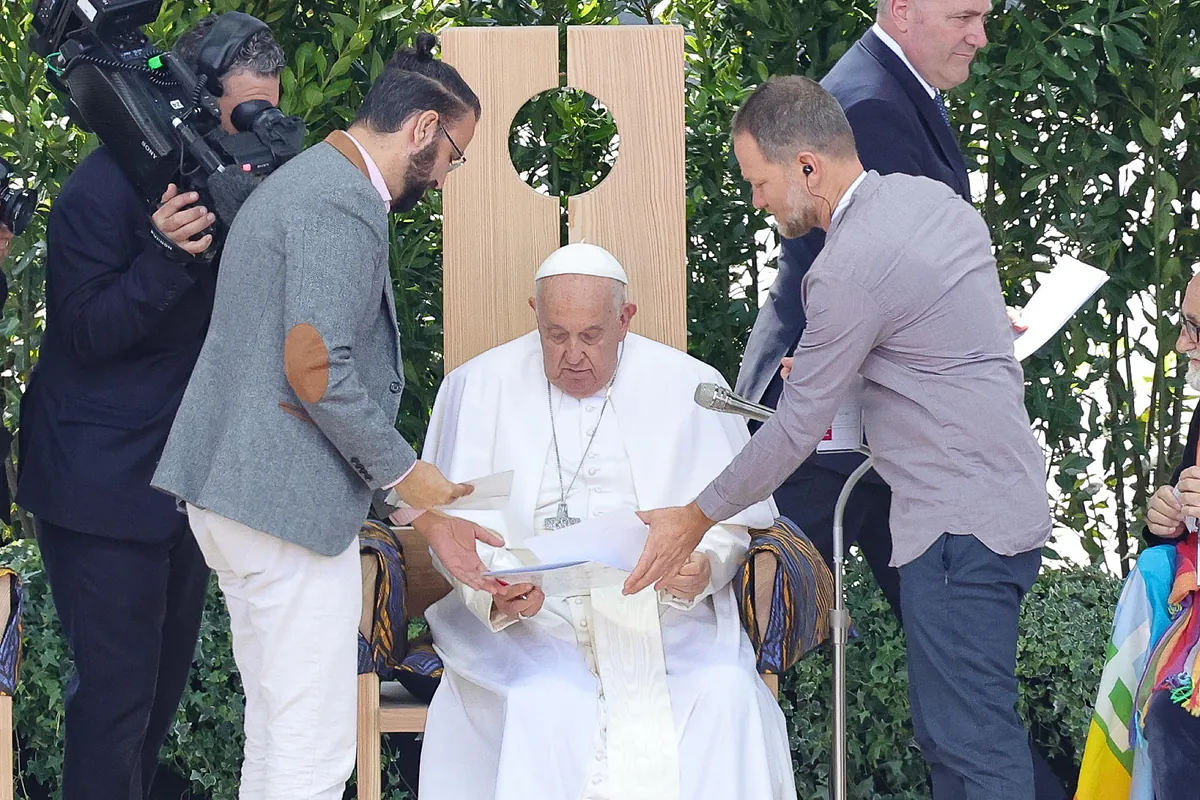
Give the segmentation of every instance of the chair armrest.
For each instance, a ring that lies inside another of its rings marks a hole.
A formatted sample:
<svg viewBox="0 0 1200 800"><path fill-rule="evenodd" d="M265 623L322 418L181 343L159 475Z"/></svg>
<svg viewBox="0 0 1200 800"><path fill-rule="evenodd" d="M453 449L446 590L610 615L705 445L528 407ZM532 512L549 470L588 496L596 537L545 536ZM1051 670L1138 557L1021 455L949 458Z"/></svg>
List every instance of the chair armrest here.
<svg viewBox="0 0 1200 800"><path fill-rule="evenodd" d="M807 537L789 520L780 517L770 529L751 531L751 545L737 578L738 598L743 623L756 653L759 672L781 674L829 637L829 612L833 605L833 576L819 552Z"/></svg>

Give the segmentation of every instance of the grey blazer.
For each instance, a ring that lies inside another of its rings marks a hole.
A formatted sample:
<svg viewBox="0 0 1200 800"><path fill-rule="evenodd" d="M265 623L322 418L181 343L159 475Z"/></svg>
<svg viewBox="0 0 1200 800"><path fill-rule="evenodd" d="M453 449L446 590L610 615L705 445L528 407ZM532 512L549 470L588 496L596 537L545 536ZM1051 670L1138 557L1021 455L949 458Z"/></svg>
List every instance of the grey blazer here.
<svg viewBox="0 0 1200 800"><path fill-rule="evenodd" d="M997 554L1008 556L1041 547L1052 533L1043 454L1032 432L1024 403L1023 372L1013 353L1013 339L986 224L975 209L944 184L922 177L869 172L829 230L825 246L803 281L803 299L808 320L777 411L726 470L697 499L702 510L712 519L721 520L772 493L814 449L859 375L865 427L877 471L891 488L892 566L901 566L920 556L943 533L972 534Z"/></svg>
<svg viewBox="0 0 1200 800"><path fill-rule="evenodd" d="M394 427L404 381L388 261L388 213L352 143L336 134L291 160L253 193L237 215L223 252L211 326L151 485L192 504L325 555L339 554L354 540L371 504L372 494L403 476L417 457Z"/></svg>

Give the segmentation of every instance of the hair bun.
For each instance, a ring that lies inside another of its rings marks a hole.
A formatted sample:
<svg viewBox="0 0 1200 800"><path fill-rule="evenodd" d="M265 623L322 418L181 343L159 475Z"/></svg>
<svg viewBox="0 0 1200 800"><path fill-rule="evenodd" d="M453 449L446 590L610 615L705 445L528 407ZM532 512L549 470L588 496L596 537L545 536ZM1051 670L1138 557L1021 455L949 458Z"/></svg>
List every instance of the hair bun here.
<svg viewBox="0 0 1200 800"><path fill-rule="evenodd" d="M416 37L414 50L419 61L433 61L433 50L438 44L438 40L436 36L431 33L423 32Z"/></svg>

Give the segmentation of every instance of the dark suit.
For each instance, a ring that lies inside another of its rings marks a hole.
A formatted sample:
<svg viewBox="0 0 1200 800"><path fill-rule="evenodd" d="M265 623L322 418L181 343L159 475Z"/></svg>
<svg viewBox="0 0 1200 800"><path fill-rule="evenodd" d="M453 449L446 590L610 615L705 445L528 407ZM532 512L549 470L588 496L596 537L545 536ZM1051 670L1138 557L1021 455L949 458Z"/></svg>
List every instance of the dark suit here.
<svg viewBox="0 0 1200 800"><path fill-rule="evenodd" d="M22 402L17 502L35 516L38 539L56 605L76 666L66 697L66 745L63 798L141 799L147 797L158 756L190 671L209 573L175 500L150 488L150 480L207 330L215 286L215 267L173 263L149 242L149 210L104 147L89 155L65 184L52 209L47 231L46 326L38 361Z"/></svg>
<svg viewBox="0 0 1200 800"><path fill-rule="evenodd" d="M840 102L854 133L859 157L865 169L885 174L902 173L940 180L969 202L971 194L963 155L938 104L903 61L871 30L845 53L820 83ZM807 321L801 298L801 283L824 244L825 233L818 229L803 237L783 240L778 273L751 334L736 385L737 394L775 407L782 389L779 360L795 350ZM833 556L832 535L834 505L847 477L863 458L855 454L816 454L811 457L773 494L781 513L793 521L808 535L830 564ZM845 510L844 529L846 547L857 542L897 617L901 617L899 572L888 565L892 550L889 522L891 491L873 470L857 486ZM1050 769L1034 751L1038 798L1063 797L1062 790Z"/></svg>

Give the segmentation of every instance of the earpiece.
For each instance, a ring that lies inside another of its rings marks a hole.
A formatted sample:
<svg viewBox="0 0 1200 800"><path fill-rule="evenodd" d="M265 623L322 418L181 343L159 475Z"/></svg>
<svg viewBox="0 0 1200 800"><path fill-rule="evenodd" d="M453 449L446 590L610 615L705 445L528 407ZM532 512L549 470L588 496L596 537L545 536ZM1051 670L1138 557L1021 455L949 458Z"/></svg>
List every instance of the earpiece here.
<svg viewBox="0 0 1200 800"><path fill-rule="evenodd" d="M813 168L810 164L805 164L802 169L802 171L805 175L809 175L813 173Z"/></svg>

